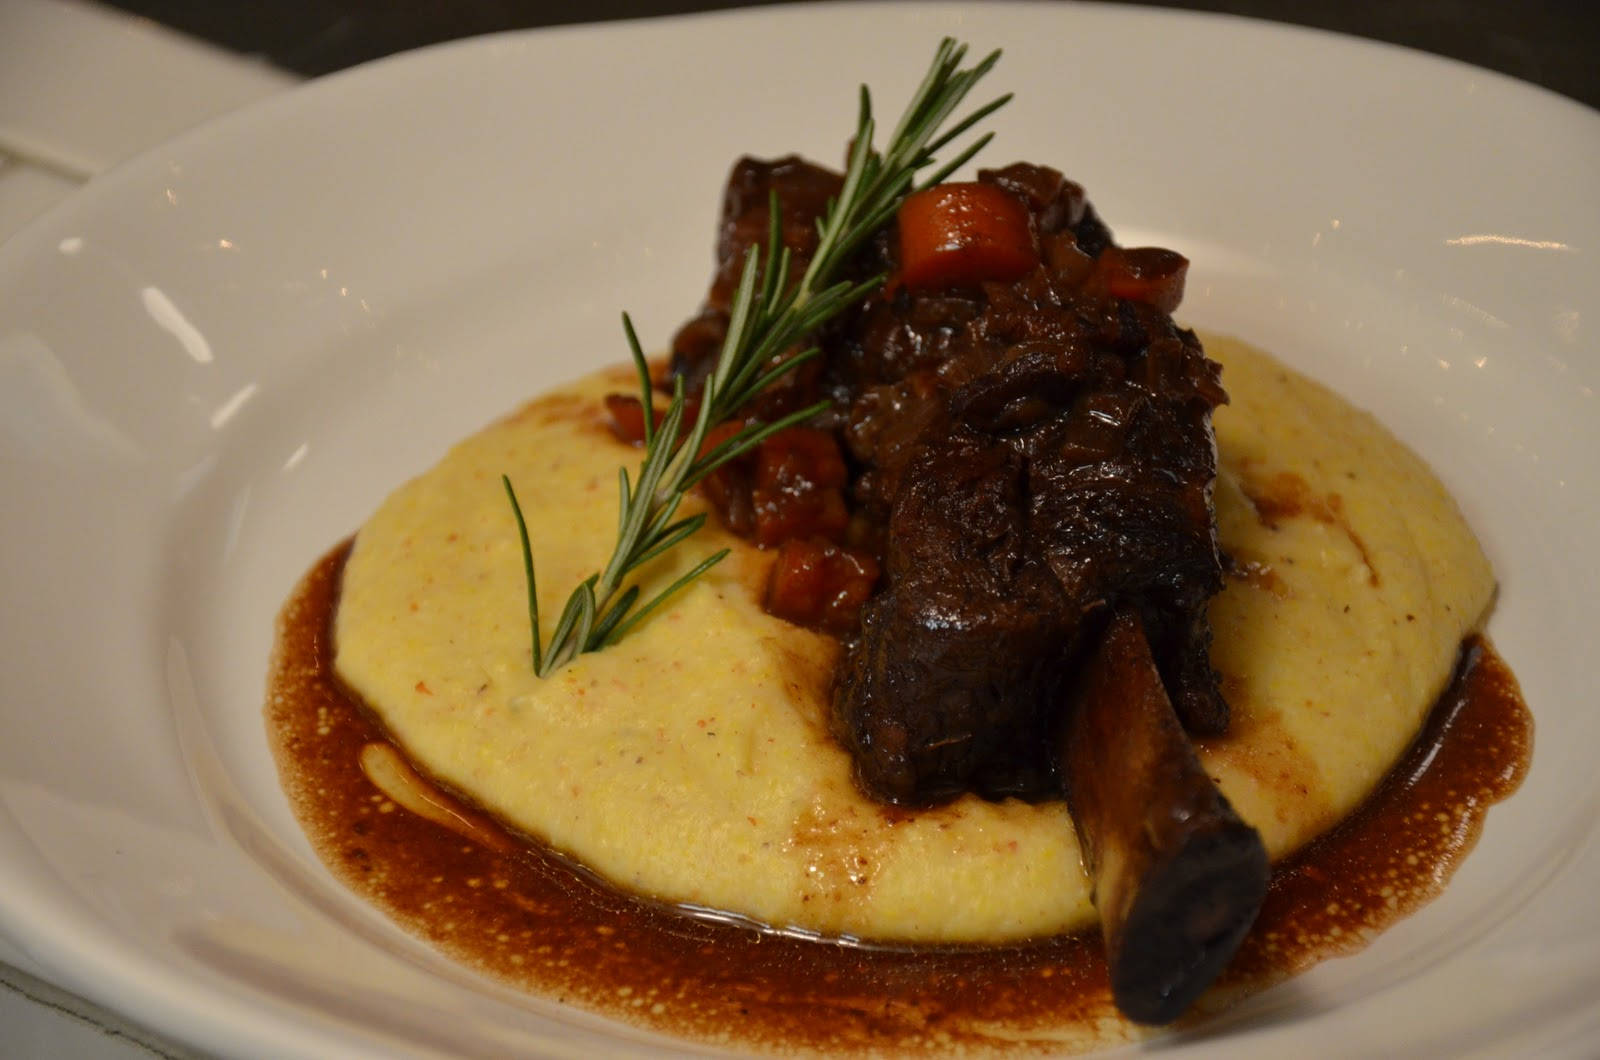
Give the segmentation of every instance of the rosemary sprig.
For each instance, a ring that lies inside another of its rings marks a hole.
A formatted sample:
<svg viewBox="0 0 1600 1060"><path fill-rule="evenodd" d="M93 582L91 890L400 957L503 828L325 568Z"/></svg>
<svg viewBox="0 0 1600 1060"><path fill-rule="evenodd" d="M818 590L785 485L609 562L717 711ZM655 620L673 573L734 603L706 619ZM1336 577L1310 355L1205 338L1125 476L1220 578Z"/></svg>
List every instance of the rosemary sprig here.
<svg viewBox="0 0 1600 1060"><path fill-rule="evenodd" d="M519 529L529 603L533 668L543 678L582 653L612 645L673 594L722 560L728 549L711 554L641 606L639 584L624 585L631 572L687 539L707 522L704 512L678 520L675 513L687 492L710 473L778 431L806 420L827 407L826 401L765 424L751 424L709 451L702 452L710 428L728 419L768 385L821 352L815 346L784 356L808 335L880 286L883 276L855 282L839 278L845 264L864 241L889 220L909 193L937 183L970 160L993 136L987 132L918 184L917 173L933 162L935 153L1010 100L1008 93L980 107L941 133L942 128L973 86L998 62L999 50L963 71L966 46L946 37L880 155L872 146L876 127L868 88L860 88L858 119L841 191L818 224L818 245L802 277L790 284L790 251L782 245L778 202L773 197L765 257L751 246L731 308L727 336L703 388L694 422L684 431L688 400L680 377L659 424L653 423L653 392L648 365L629 316L623 313L623 326L637 372L644 423L644 457L634 482L625 468L619 469L619 517L616 541L608 563L573 590L546 645L541 642L534 563L523 514L509 477L501 476Z"/></svg>

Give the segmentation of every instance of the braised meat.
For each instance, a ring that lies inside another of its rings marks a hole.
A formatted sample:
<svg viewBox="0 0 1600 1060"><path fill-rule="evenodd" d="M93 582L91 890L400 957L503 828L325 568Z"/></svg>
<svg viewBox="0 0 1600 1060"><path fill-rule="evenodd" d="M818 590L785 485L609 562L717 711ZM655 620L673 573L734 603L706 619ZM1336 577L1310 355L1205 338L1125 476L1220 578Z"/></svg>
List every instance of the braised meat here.
<svg viewBox="0 0 1600 1060"><path fill-rule="evenodd" d="M1062 684L1112 605L1131 603L1142 615L1174 704L1191 732L1225 730L1228 714L1207 661L1206 601L1221 587L1222 571L1209 502L1216 461L1208 415L1224 398L1215 365L1157 301L1172 301L1171 264L1138 277L1151 301L1114 295L1131 253L1116 248L1075 185L1040 167L1014 166L979 177L1023 196L1044 251L1039 266L1015 282L922 293L900 289L877 298L829 344L834 370L857 384L845 437L860 468L855 499L884 529L885 583L863 610L859 634L839 671L834 706L837 733L854 754L864 786L886 800L927 804L973 789L985 795L1053 795L1060 790L1049 736L1060 722Z"/></svg>
<svg viewBox="0 0 1600 1060"><path fill-rule="evenodd" d="M836 675L834 702L838 735L855 756L859 778L870 791L892 801L932 801L972 788L993 796L1053 791L1049 749L1067 659L1079 625L1072 604L1029 537L1029 469L1025 456L959 424L928 433L904 468L888 527L887 586L863 609L860 633Z"/></svg>
<svg viewBox="0 0 1600 1060"><path fill-rule="evenodd" d="M706 301L699 314L680 328L673 341L671 373L683 376L691 394L697 390L712 367L727 332L731 304L749 247L764 243L770 227L770 203L777 198L783 242L792 254L793 274L799 275L809 262L817 244L817 223L842 187L842 175L793 156L768 161L745 158L736 163L725 187L715 249L716 271ZM775 417L814 401L816 370L806 370L780 379L773 391L757 397L760 407L750 414Z"/></svg>
<svg viewBox="0 0 1600 1060"><path fill-rule="evenodd" d="M1007 282L983 279L914 289L903 281L897 232L888 230L862 251L858 272L889 275L883 291L819 337L826 356L785 380L752 414L768 417L830 395L839 411L819 426L835 432L848 463L850 514L783 530L864 554L850 569L882 572L853 629L829 612L850 646L837 674L833 710L837 735L855 756L863 786L894 803L932 803L972 789L988 796L1052 796L1061 790L1051 737L1060 720L1062 686L1112 606L1127 603L1138 610L1173 704L1188 731L1214 734L1227 728L1227 710L1207 661L1206 602L1222 585L1210 500L1216 460L1208 415L1226 396L1197 339L1168 316L1181 296L1185 261L1168 250L1119 248L1078 185L1045 167L1019 164L979 174L980 184L1020 204L1037 265ZM786 243L802 263L814 247L816 223L840 179L832 172L791 157L772 162L740 161L731 176L719 230L716 276L705 308L675 338L672 371L695 385L713 361L726 326L727 300L746 250L764 238L775 193ZM757 455L709 484L727 523L770 546L780 543L754 524ZM857 584L820 594L857 603L869 593Z"/></svg>
<svg viewBox="0 0 1600 1060"><path fill-rule="evenodd" d="M824 352L748 413L766 418L829 396L834 404L798 445L781 434L707 485L725 524L779 550L767 607L775 614L842 634L846 648L833 680L832 725L868 793L888 802L930 805L970 791L989 797L1067 797L1094 885L1117 1004L1136 1021L1171 1021L1213 980L1253 921L1268 882L1268 862L1258 834L1238 818L1201 768L1188 735L1223 733L1229 714L1208 661L1207 603L1223 579L1210 496L1217 463L1209 416L1227 398L1195 335L1172 322L1188 263L1170 250L1119 247L1076 185L1046 167L1018 164L912 196L893 225L860 253L859 275L887 274L883 290L816 338ZM704 311L678 333L671 370L692 384L704 376L726 329L727 293L746 250L767 231L771 194L779 196L784 238L803 259L834 180L826 170L789 159L738 164L724 202L717 279ZM802 450L811 455L780 489L763 470ZM788 516L761 521L775 503Z"/></svg>

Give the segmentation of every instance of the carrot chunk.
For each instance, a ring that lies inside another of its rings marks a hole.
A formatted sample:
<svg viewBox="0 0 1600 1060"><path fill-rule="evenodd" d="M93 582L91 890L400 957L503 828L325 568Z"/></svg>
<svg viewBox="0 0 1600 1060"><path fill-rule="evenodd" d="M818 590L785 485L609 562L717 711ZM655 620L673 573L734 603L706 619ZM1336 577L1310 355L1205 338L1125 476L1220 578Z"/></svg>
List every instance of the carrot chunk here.
<svg viewBox="0 0 1600 1060"><path fill-rule="evenodd" d="M911 289L973 286L986 281L1008 281L1018 278L1039 264L1039 253L1026 205L1002 188L986 183L945 183L910 195L898 210L900 265L897 281Z"/></svg>
<svg viewBox="0 0 1600 1060"><path fill-rule="evenodd" d="M839 541L850 519L841 491L849 476L837 443L829 432L796 426L769 437L757 448L752 483L752 500L755 512L755 541L766 548L795 537L818 537Z"/></svg>
<svg viewBox="0 0 1600 1060"><path fill-rule="evenodd" d="M870 595L879 575L879 565L869 554L817 539L796 538L783 542L772 568L768 590L767 609L773 615L808 627L839 633L846 632L855 626L862 605Z"/></svg>
<svg viewBox="0 0 1600 1060"><path fill-rule="evenodd" d="M634 445L642 444L644 437L644 413L640 400L636 397L617 394L610 394L605 397L604 404L611 418L611 429L619 440Z"/></svg>
<svg viewBox="0 0 1600 1060"><path fill-rule="evenodd" d="M1169 314L1176 310L1183 296L1188 265L1188 260L1180 254L1163 248L1133 248L1107 247L1096 261L1096 273L1108 295L1150 304Z"/></svg>
<svg viewBox="0 0 1600 1060"><path fill-rule="evenodd" d="M645 438L643 409L639 397L614 393L604 397L604 404L611 420L611 430L619 440L632 445L641 445ZM680 434L684 433L694 421L698 413L698 403L690 399L686 404ZM652 410L652 425L659 429L666 413L664 408L657 407Z"/></svg>

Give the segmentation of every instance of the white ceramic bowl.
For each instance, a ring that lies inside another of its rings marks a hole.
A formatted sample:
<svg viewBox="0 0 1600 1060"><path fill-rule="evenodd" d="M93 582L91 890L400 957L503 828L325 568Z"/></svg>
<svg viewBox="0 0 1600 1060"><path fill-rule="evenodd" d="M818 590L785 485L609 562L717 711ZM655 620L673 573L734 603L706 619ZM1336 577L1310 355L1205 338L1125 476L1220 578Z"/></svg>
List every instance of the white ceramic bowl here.
<svg viewBox="0 0 1600 1060"><path fill-rule="evenodd" d="M508 35L427 50L310 84L188 135L99 180L0 248L0 496L5 496L0 767L0 932L67 987L210 1052L242 1056L573 1054L670 1048L666 1043L480 980L401 933L338 886L313 856L279 792L259 710L275 612L297 577L390 490L462 436L551 382L625 356L616 314L625 307L657 346L702 296L720 181L737 154L840 156L860 79L892 110L946 32L1008 53L991 85L1018 91L986 160L1042 160L1081 180L1125 242L1173 245L1194 259L1185 320L1252 339L1370 408L1435 465L1480 531L1503 582L1491 635L1518 671L1539 725L1533 770L1521 793L1491 813L1482 843L1444 896L1354 958L1332 962L1244 1005L1214 1035L1179 1043L1185 1057L1353 1054L1589 1056L1600 1048L1600 778L1591 641L1600 624L1597 301L1600 284L1600 114L1496 75L1389 47L1233 19L1084 4L804 7Z"/></svg>

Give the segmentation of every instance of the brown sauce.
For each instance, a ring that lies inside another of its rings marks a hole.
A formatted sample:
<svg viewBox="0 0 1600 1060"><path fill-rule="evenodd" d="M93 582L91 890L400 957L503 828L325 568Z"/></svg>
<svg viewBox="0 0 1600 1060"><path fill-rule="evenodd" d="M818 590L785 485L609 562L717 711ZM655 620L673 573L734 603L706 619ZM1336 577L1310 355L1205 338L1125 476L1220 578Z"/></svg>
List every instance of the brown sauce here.
<svg viewBox="0 0 1600 1060"><path fill-rule="evenodd" d="M408 812L373 785L360 765L364 749L384 736L333 675L330 631L347 544L330 553L307 574L281 616L266 716L285 791L321 858L356 892L453 957L529 991L660 1032L739 1048L839 1052L1039 1052L1109 1044L1140 1034L1114 1018L1097 936L1067 936L1002 947L878 948L792 937L688 914L615 891L533 843L473 842L454 826ZM1486 641L1475 638L1464 647L1460 670L1407 757L1357 814L1277 868L1261 917L1228 972L1185 1023L1324 960L1358 950L1379 931L1434 898L1478 838L1488 807L1517 789L1530 760L1533 726L1512 674ZM455 806L467 832L496 826L466 807Z"/></svg>

